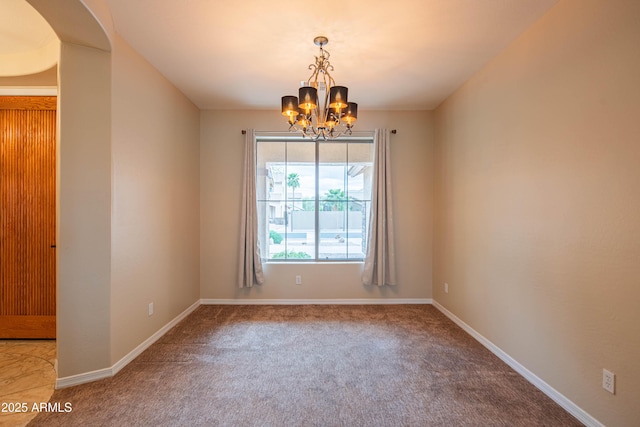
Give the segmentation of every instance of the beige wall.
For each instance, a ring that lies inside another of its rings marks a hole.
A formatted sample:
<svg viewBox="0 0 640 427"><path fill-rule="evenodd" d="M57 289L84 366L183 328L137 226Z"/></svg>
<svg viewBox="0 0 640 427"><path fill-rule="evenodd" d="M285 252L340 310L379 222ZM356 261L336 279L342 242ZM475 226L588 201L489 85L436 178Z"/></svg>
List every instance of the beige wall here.
<svg viewBox="0 0 640 427"><path fill-rule="evenodd" d="M436 206L433 298L600 422L613 426L637 426L640 419L640 220L640 86L637 81L640 74L640 3L636 1L566 0L559 3L436 110ZM603 367L617 374L617 389L615 397L601 388ZM449 283L449 294L443 293L443 282Z"/></svg>
<svg viewBox="0 0 640 427"><path fill-rule="evenodd" d="M110 96L110 56L108 52L75 44L62 42L59 83L57 188L58 206L57 233L57 337L58 377L64 377L109 367L110 305L109 291L110 281L110 199L111 195Z"/></svg>
<svg viewBox="0 0 640 427"><path fill-rule="evenodd" d="M303 299L431 298L431 278L432 238L431 219L433 192L432 117L430 112L395 112L363 111L356 130L373 130L378 127L398 130L398 134L392 136L392 165L394 176L394 197L398 278L398 287L364 287L361 282L362 263L302 264L284 264L272 263L265 265L265 284L248 289L237 289L239 219L244 140L240 130L250 128L260 131L283 131L288 128L278 111L202 111L201 119L201 297L207 299ZM295 275L302 275L303 285L294 285Z"/></svg>
<svg viewBox="0 0 640 427"><path fill-rule="evenodd" d="M199 110L119 36L113 37L112 64L112 110L111 303L111 363L116 362L199 299ZM154 302L154 315L148 316L148 304Z"/></svg>

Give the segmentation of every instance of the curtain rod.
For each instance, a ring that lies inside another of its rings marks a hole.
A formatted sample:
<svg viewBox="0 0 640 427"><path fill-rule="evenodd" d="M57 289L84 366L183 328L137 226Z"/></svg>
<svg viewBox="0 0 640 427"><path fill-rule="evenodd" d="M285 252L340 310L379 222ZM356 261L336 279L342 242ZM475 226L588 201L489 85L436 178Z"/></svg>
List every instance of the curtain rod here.
<svg viewBox="0 0 640 427"><path fill-rule="evenodd" d="M392 135L393 134L397 134L397 130L395 129L394 129L390 131ZM246 130L243 129L242 131L241 129L241 133L242 135L246 135Z"/></svg>

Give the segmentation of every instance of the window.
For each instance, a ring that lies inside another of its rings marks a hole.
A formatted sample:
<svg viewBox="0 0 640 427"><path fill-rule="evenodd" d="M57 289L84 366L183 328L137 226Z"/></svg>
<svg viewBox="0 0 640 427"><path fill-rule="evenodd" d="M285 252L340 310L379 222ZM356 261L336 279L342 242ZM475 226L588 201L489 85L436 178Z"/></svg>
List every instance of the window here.
<svg viewBox="0 0 640 427"><path fill-rule="evenodd" d="M373 165L373 137L350 137L337 140L316 142L292 136L262 136L258 133L256 145L256 188L259 229L259 238L262 256L270 261L312 261L361 260L365 257L371 196Z"/></svg>

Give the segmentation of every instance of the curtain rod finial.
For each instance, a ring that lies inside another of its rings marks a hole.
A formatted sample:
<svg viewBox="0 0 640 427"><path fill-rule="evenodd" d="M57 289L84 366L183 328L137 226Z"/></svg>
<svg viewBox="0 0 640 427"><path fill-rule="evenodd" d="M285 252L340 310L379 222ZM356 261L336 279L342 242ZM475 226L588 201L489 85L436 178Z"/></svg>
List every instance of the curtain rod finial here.
<svg viewBox="0 0 640 427"><path fill-rule="evenodd" d="M394 130L391 130L392 135L393 134L397 134L397 130L396 129L392 129Z"/></svg>
<svg viewBox="0 0 640 427"><path fill-rule="evenodd" d="M242 135L246 135L246 130L241 130Z"/></svg>

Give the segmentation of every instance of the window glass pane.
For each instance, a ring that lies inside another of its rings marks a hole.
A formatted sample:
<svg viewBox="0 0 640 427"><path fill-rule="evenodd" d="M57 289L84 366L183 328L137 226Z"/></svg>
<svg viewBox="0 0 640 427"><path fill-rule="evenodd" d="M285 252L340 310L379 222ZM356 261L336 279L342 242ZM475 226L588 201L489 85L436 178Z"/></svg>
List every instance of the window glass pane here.
<svg viewBox="0 0 640 427"><path fill-rule="evenodd" d="M257 192L259 219L259 235L264 242L261 247L267 259L315 259L315 145L311 142L259 141L257 145L256 194ZM304 202L310 198L313 203Z"/></svg>
<svg viewBox="0 0 640 427"><path fill-rule="evenodd" d="M285 195L282 190L282 179L286 157L286 144L282 142L270 142L260 142L256 144L256 190L258 221L258 239L262 256L268 258L272 257L275 241L279 245L285 245L284 226L284 211Z"/></svg>
<svg viewBox="0 0 640 427"><path fill-rule="evenodd" d="M302 211L304 210L293 209L293 203L287 203L286 225L283 233L285 237L285 245L272 245L270 258L276 259L297 260L302 260L307 259L311 260L315 259L315 214L314 210Z"/></svg>
<svg viewBox="0 0 640 427"><path fill-rule="evenodd" d="M342 210L321 210L319 213L319 234L320 238L319 251L319 259L345 259L347 256L347 240L346 217L346 212L343 208Z"/></svg>
<svg viewBox="0 0 640 427"><path fill-rule="evenodd" d="M369 143L353 143L348 145L347 177L348 217L348 239L349 243L348 248L348 259L363 259L366 254L366 247L371 197L373 166L373 144Z"/></svg>
<svg viewBox="0 0 640 427"><path fill-rule="evenodd" d="M285 184L287 188L287 251L284 255L284 259L315 259L315 150L315 145L312 141L306 142L287 142L287 156ZM314 203L308 204L309 199L314 200ZM278 253L278 257L283 256Z"/></svg>
<svg viewBox="0 0 640 427"><path fill-rule="evenodd" d="M284 142L270 142L261 142L256 145L256 190L257 200L276 199L281 199L280 194L277 193L278 187L274 181L273 171L269 169L273 165L277 164L284 165L286 160L285 153L286 146Z"/></svg>
<svg viewBox="0 0 640 427"><path fill-rule="evenodd" d="M322 200L327 199L332 200L345 199L346 180L347 146L344 142L340 143L321 142L319 146L319 160L319 198ZM323 206L326 204L321 203L320 211L329 210L329 207Z"/></svg>
<svg viewBox="0 0 640 427"><path fill-rule="evenodd" d="M319 189L318 198L319 212L318 216L320 241L319 248L319 259L347 259L347 238L346 203L346 181L347 145L343 142L338 143L322 142L319 146L319 158L318 162L319 180Z"/></svg>
<svg viewBox="0 0 640 427"><path fill-rule="evenodd" d="M370 202L365 202L358 200L360 201L352 201L348 202L348 219L347 248L347 258L352 259L364 259L366 252L366 238L368 231L368 214L370 206Z"/></svg>

